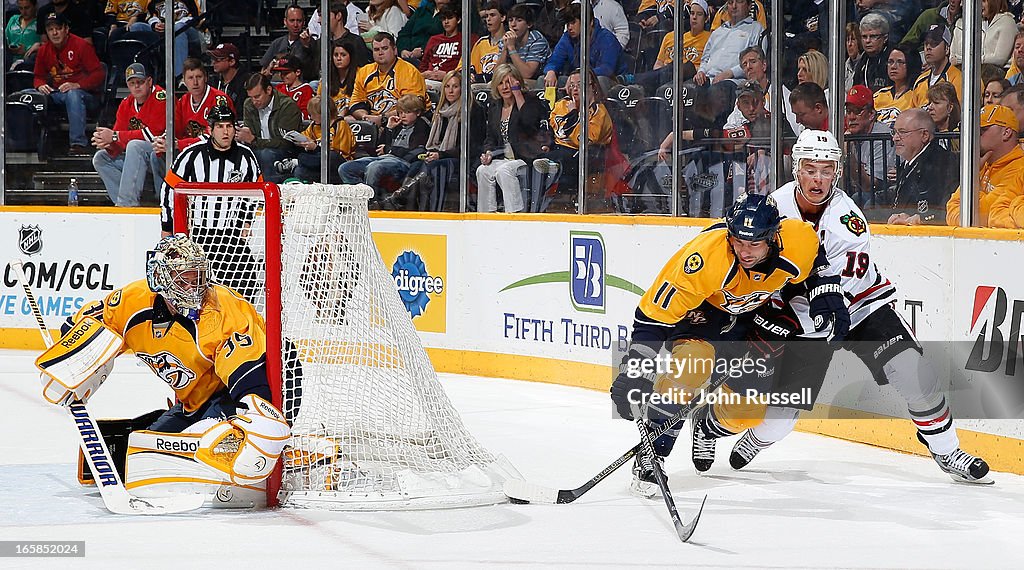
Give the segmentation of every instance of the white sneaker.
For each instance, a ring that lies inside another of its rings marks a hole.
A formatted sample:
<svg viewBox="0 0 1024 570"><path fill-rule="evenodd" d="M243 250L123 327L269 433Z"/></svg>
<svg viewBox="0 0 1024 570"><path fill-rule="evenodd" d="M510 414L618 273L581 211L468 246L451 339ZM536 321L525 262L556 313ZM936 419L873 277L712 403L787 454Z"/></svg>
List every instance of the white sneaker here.
<svg viewBox="0 0 1024 570"><path fill-rule="evenodd" d="M559 163L545 158L538 158L533 161L533 168L538 172L546 175L559 173L560 167Z"/></svg>
<svg viewBox="0 0 1024 570"><path fill-rule="evenodd" d="M274 163L275 169L279 174L284 174L292 173L296 167L298 162L296 158L288 158L277 161Z"/></svg>

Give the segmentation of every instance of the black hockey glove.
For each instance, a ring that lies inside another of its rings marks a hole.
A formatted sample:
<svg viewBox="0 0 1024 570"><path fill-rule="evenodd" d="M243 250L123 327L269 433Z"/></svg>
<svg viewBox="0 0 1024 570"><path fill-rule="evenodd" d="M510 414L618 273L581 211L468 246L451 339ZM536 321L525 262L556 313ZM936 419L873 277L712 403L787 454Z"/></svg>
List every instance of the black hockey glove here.
<svg viewBox="0 0 1024 570"><path fill-rule="evenodd" d="M636 343L632 345L620 364L619 373L610 388L610 394L617 413L621 417L628 420L633 420L640 412L648 396L653 392L655 379L657 375L653 368L654 360L657 353L654 349L643 344ZM651 368L643 369L645 361Z"/></svg>
<svg viewBox="0 0 1024 570"><path fill-rule="evenodd" d="M843 341L849 332L851 320L842 290L839 276L822 278L811 291L809 297L809 314L817 332L828 331L828 342L833 343Z"/></svg>

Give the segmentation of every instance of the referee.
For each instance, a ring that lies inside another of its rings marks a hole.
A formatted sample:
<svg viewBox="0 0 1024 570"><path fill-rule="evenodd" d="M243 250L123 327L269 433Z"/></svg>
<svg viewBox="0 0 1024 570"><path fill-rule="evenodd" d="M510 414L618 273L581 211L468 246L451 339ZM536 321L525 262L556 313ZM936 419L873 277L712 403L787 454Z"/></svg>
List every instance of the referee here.
<svg viewBox="0 0 1024 570"><path fill-rule="evenodd" d="M257 266L248 244L250 227L257 212L257 204L247 197L194 197L188 220L189 234L207 253L213 275L216 281L236 290L261 310L259 280L256 270ZM171 189L181 182L230 183L263 181L259 163L253 151L249 147L235 141L236 115L228 106L220 105L210 109L207 119L210 129L209 137L186 147L176 158L161 187L161 230L165 237L173 232L173 197Z"/></svg>

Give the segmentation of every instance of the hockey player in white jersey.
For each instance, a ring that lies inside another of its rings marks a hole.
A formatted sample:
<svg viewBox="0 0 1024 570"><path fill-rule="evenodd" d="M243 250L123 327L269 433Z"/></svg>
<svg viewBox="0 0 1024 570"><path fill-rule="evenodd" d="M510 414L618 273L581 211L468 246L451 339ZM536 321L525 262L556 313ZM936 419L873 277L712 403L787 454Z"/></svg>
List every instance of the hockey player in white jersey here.
<svg viewBox="0 0 1024 570"><path fill-rule="evenodd" d="M856 354L868 367L878 385L891 384L906 402L920 441L927 447L940 468L958 482L991 484L987 462L961 450L945 394L939 388L939 381L912 332L892 306L896 296L896 287L881 274L871 257L869 228L859 207L837 186L841 175L842 153L834 136L826 131L806 130L800 135L792 151L794 180L772 193L782 216L807 221L816 227L830 265L824 274L841 276L842 291L849 305L852 329L842 345ZM789 302L801 324L805 339L822 339L789 343L779 382L811 387L816 398L834 353L840 347L821 338L808 314L806 300L797 296ZM733 448L729 461L734 469L742 469L761 451L783 438L794 428L800 410L787 407L768 407L764 423L746 431Z"/></svg>

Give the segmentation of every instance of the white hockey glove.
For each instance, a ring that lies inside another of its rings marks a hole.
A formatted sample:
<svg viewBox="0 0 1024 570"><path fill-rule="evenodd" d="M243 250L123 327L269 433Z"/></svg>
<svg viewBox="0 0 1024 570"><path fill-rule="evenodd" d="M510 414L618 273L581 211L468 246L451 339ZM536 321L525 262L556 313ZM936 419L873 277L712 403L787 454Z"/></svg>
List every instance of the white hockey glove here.
<svg viewBox="0 0 1024 570"><path fill-rule="evenodd" d="M234 484L251 484L259 482L269 477L290 435L290 429L281 412L269 402L255 395L247 395L241 399L240 405L249 406L247 411L217 423L205 431L200 439L195 459L219 472Z"/></svg>
<svg viewBox="0 0 1024 570"><path fill-rule="evenodd" d="M105 380L113 368L115 357L120 353L124 343L120 335L94 318L86 317L75 325L58 341L41 354L34 363L42 372L43 396L48 402L58 405L66 405L76 400L87 402Z"/></svg>

